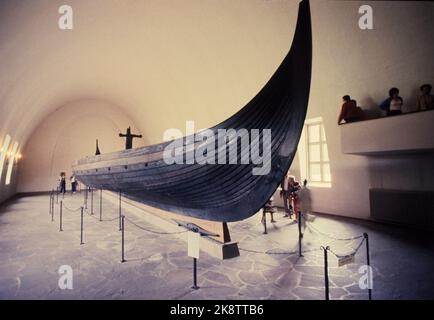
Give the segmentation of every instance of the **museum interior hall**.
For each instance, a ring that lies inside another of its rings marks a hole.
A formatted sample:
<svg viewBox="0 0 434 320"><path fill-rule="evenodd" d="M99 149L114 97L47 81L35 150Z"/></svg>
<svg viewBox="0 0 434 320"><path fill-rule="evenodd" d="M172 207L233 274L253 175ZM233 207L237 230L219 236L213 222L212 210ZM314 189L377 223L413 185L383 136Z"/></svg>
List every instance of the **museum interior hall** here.
<svg viewBox="0 0 434 320"><path fill-rule="evenodd" d="M220 0L0 0L0 300L93 300L97 299L192 300L364 300L434 299L434 96L431 91L434 80L434 2L423 1Z"/></svg>

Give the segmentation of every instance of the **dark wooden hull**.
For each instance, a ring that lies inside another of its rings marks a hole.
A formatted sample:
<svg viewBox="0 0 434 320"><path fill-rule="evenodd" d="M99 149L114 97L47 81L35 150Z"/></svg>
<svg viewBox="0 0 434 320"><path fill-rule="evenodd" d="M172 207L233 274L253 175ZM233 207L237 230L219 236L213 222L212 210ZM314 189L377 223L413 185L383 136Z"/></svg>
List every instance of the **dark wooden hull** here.
<svg viewBox="0 0 434 320"><path fill-rule="evenodd" d="M312 46L309 1L304 1L300 4L298 21L292 46L290 51L273 76L261 91L242 109L230 118L211 129L215 132L219 129L260 129L271 129L271 171L266 175L252 175L252 169L257 165L251 164L166 164L163 158L163 149L171 142L108 154L89 157L79 160L73 169L77 179L88 186L120 192L127 197L157 208L185 215L208 220L230 222L244 219L256 213L273 194L292 163L303 127L309 98L311 76ZM240 163L241 144L238 143L238 163Z"/></svg>

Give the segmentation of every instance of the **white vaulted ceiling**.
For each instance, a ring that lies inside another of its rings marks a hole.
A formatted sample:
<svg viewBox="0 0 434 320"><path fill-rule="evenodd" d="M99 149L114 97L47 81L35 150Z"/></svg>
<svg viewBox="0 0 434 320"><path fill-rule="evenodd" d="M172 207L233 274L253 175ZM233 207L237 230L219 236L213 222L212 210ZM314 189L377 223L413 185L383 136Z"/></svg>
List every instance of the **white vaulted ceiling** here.
<svg viewBox="0 0 434 320"><path fill-rule="evenodd" d="M285 55L291 43L297 14L298 1L218 1L204 0L169 1L131 0L116 1L94 0L75 0L68 3L74 10L74 30L62 31L58 28L59 8L65 1L42 0L0 1L0 141L8 133L23 146L40 122L55 110L71 102L88 99L101 100L120 107L145 136L147 144L160 141L164 130L171 127L184 128L185 120L194 119L198 126L206 127L224 119L239 109L254 96L270 77Z"/></svg>
<svg viewBox="0 0 434 320"><path fill-rule="evenodd" d="M23 158L18 169L22 177L18 184L18 191L50 190L60 169L67 171L71 161L94 152L95 137L100 137L104 153L122 148L122 143L115 133L128 124L144 135L143 144L160 142L166 129L175 127L183 130L186 120L195 120L197 129L213 125L227 118L246 104L265 84L283 59L291 44L297 16L298 0L0 0L0 144L8 134L23 147ZM313 190L314 211L359 217L369 217L369 191L371 187L433 189L434 174L432 157L410 158L404 160L386 159L380 173L375 159L344 154L341 149L341 132L336 123L342 96L349 93L362 108L378 114L378 106L392 86L400 88L405 111L414 110L420 85L424 83L434 83L433 62L434 43L431 34L434 29L434 6L432 2L414 1L335 1L311 0L313 43L312 85L307 118L323 118L329 150L332 188ZM57 24L59 17L58 8L65 4L71 5L74 11L74 31L60 31ZM374 30L359 29L359 7L368 3L373 8ZM65 117L76 120L75 130L87 129L76 136L72 131L63 136ZM57 148L55 141L69 141L68 147ZM291 169L296 176L300 168L296 160ZM399 134L411 134L413 128L404 128ZM0 202L2 198L4 181L0 181ZM61 135L64 140L48 136ZM106 109L109 114L99 117ZM94 112L83 112L87 107Z"/></svg>

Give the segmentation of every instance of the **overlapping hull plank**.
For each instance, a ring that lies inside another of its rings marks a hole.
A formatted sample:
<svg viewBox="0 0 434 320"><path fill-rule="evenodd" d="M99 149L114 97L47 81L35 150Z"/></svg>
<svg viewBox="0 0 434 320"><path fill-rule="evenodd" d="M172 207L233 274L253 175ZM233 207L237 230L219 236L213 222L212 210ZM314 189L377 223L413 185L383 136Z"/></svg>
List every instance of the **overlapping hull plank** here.
<svg viewBox="0 0 434 320"><path fill-rule="evenodd" d="M201 219L230 222L244 219L256 213L272 195L292 163L303 127L307 108L311 81L312 40L309 1L300 2L297 25L291 49L273 76L260 92L243 108L233 116L211 129L217 134L217 129L259 129L261 133L265 129L271 129L271 169L268 175L252 175L252 169L258 165L252 164L241 164L241 143L237 142L238 148L238 164L166 164L163 158L164 148L171 142L108 154L89 157L78 161L73 169L76 177L87 186L119 192L129 198L157 208Z"/></svg>

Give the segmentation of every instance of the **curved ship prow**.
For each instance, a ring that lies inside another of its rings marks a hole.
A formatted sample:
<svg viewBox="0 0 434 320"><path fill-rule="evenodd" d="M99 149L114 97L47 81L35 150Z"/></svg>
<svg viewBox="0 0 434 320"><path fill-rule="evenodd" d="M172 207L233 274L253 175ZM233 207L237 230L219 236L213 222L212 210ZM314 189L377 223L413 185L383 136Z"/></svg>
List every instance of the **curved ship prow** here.
<svg viewBox="0 0 434 320"><path fill-rule="evenodd" d="M129 198L160 209L205 220L228 222L244 219L256 213L273 194L289 168L295 155L305 119L310 91L312 56L312 43L310 9L309 1L301 1L299 8L298 19L292 46L288 54L275 73L264 87L245 107L228 119L207 131L217 137L220 130L234 130L240 134L228 137L226 146L219 146L216 141L206 142L215 146L214 163L168 163L165 156L169 147L177 145L172 151L186 159L203 150L203 143L188 144L192 136L151 146L89 157L79 160L72 168L78 180L90 187L118 192ZM262 142L262 153L266 149L264 144L269 142L270 158L263 161L262 166L270 169L260 174L254 174L260 166L256 163L246 161L245 155L249 153ZM230 144L236 145L236 164L219 164L219 155L224 147L223 155L230 157ZM250 142L248 146L242 143L243 138L248 138ZM254 131L260 134L255 138Z"/></svg>

